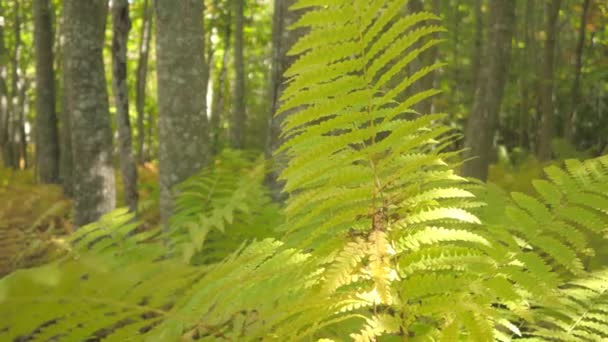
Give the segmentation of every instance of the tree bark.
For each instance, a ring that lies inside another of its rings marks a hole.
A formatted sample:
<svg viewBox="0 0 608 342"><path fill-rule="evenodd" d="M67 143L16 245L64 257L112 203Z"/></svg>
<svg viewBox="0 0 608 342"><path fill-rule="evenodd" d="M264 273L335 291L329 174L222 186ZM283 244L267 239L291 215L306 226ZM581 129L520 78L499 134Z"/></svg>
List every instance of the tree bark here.
<svg viewBox="0 0 608 342"><path fill-rule="evenodd" d="M22 126L23 122L23 116L20 96L23 90L25 80L23 76L23 71L20 65L22 48L21 33L21 15L20 0L14 0L14 19L13 42L14 46L13 53L11 57L11 83L9 109L8 132L8 145L9 151L7 153L10 167L14 169L20 169L22 159L26 167L27 165L26 156L21 153L26 149L22 146L25 142L24 130Z"/></svg>
<svg viewBox="0 0 608 342"><path fill-rule="evenodd" d="M115 182L112 158L112 135L108 105L108 97L102 56L107 12L107 0L65 0L64 5L64 20L66 31L66 46L65 53L69 103L71 126L72 149L74 161L74 224L79 227L94 221L115 207Z"/></svg>
<svg viewBox="0 0 608 342"><path fill-rule="evenodd" d="M7 63L9 58L4 39L4 32L5 22L0 22L0 147L2 154L3 164L6 168L11 166L11 158L9 139L9 124L10 120L9 103L9 96L7 84L8 72ZM0 16L4 17L4 4L2 0L0 0Z"/></svg>
<svg viewBox="0 0 608 342"><path fill-rule="evenodd" d="M232 121L230 127L230 140L232 148L244 148L246 118L245 85L244 57L243 48L244 20L244 0L234 0L234 16L235 20L234 47L234 57L235 79L233 95L234 97Z"/></svg>
<svg viewBox="0 0 608 342"><path fill-rule="evenodd" d="M553 96L554 68L555 50L557 31L557 23L561 4L561 0L550 0L547 5L546 38L544 49L544 60L542 64L542 78L540 88L540 94L542 109L542 120L541 122L538 155L539 160L544 161L550 160L552 156L552 141L554 134L554 107Z"/></svg>
<svg viewBox="0 0 608 342"><path fill-rule="evenodd" d="M205 106L204 61L203 3L198 0L183 0L181 1L155 1L156 21L156 42L159 116L160 202L161 219L164 229L168 230L168 220L172 213L174 197L176 193L175 186L194 174L206 164L208 153L208 143L207 120Z"/></svg>
<svg viewBox="0 0 608 342"><path fill-rule="evenodd" d="M571 94L570 109L567 113L563 125L563 133L566 140L573 142L576 116L580 94L580 83L584 49L586 34L587 15L590 4L590 0L584 0L581 15L575 56L574 75L574 79L572 85Z"/></svg>
<svg viewBox="0 0 608 342"><path fill-rule="evenodd" d="M57 121L55 110L55 79L53 65L54 58L53 49L54 37L52 23L52 9L50 0L34 0L33 4L36 71L36 159L39 178L42 183L59 183L59 147Z"/></svg>
<svg viewBox="0 0 608 342"><path fill-rule="evenodd" d="M139 47L139 54L137 66L136 83L136 96L137 126L138 137L137 146L137 158L139 164L143 164L146 160L144 151L145 137L145 127L144 123L145 119L145 103L148 65L150 45L152 33L151 33L153 22L152 8L149 4L149 0L144 0L142 18L141 37Z"/></svg>
<svg viewBox="0 0 608 342"><path fill-rule="evenodd" d="M272 47L272 65L270 81L270 106L268 116L268 134L265 149L265 153L268 160L270 160L268 174L266 180L267 185L270 187L273 198L278 201L283 201L285 196L282 192L284 184L278 180L278 176L287 163L285 156L274 153L284 141L280 137L281 123L289 113L277 113L280 106L280 99L286 87L284 73L288 68L298 57L286 54L296 41L306 33L306 29L301 28L294 30L287 30L307 10L290 11L287 9L294 4L296 0L275 0L274 5L273 24Z"/></svg>
<svg viewBox="0 0 608 342"><path fill-rule="evenodd" d="M493 150L493 142L497 126L502 99L507 78L511 52L511 42L514 30L516 1L490 0L489 11L489 34L484 50L484 62L475 94L472 112L467 122L465 134L465 161L462 170L464 176L486 180Z"/></svg>
<svg viewBox="0 0 608 342"><path fill-rule="evenodd" d="M137 192L137 170L133 151L131 127L129 115L129 106L127 76L127 49L128 37L131 25L128 0L113 0L112 5L112 16L113 28L112 51L113 89L116 108L116 117L118 132L121 172L123 182L125 201L131 212L137 212L138 195Z"/></svg>
<svg viewBox="0 0 608 342"><path fill-rule="evenodd" d="M224 45L224 49L222 59L222 63L218 75L218 79L216 89L214 93L211 108L210 136L212 148L212 152L215 154L219 152L219 148L221 131L221 127L220 127L222 115L225 111L225 100L227 72L228 68L230 43L232 31L231 28L231 12L229 8L227 15L224 31L224 35L223 39Z"/></svg>
<svg viewBox="0 0 608 342"><path fill-rule="evenodd" d="M475 0L474 3L475 23L474 34L474 45L472 61L472 70L473 76L472 89L476 89L480 73L481 67L481 61L483 49L483 15L482 8L483 0Z"/></svg>
<svg viewBox="0 0 608 342"><path fill-rule="evenodd" d="M69 87L70 77L67 75L70 70L67 64L67 60L65 57L67 44L66 43L67 34L65 22L66 20L65 16L61 16L60 23L61 32L58 47L59 51L57 55L60 60L58 64L61 68L61 76L60 89L61 93L60 97L61 101L60 128L60 178L64 194L69 197L73 197L74 193L74 166L72 145L69 95Z"/></svg>
<svg viewBox="0 0 608 342"><path fill-rule="evenodd" d="M523 27L523 33L524 49L522 59L523 74L520 80L521 84L520 88L521 92L521 103L519 116L518 143L519 147L528 147L530 143L528 134L530 119L529 121L531 102L530 96L532 85L534 82L532 69L534 66L533 54L536 46L534 43L534 13L536 9L534 5L537 0L526 0Z"/></svg>

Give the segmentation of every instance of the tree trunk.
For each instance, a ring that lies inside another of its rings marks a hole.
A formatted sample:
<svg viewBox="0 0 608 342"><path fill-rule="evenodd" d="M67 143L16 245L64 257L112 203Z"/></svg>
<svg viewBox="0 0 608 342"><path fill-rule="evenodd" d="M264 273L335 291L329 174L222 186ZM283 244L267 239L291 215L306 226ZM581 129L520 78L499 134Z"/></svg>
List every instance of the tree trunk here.
<svg viewBox="0 0 608 342"><path fill-rule="evenodd" d="M475 20L474 37L474 47L473 51L472 64L471 62L473 76L472 89L476 89L480 73L481 67L481 61L483 49L483 17L482 8L483 0L475 0L474 3Z"/></svg>
<svg viewBox="0 0 608 342"><path fill-rule="evenodd" d="M198 0L184 0L180 1L155 1L156 19L156 41L159 118L160 200L161 219L164 229L168 229L168 220L172 213L175 193L175 186L194 174L205 165L208 155L208 143L207 120L205 106L204 61L203 2Z"/></svg>
<svg viewBox="0 0 608 342"><path fill-rule="evenodd" d="M74 179L73 175L74 169L71 130L70 107L68 94L70 93L69 88L70 77L68 75L69 70L65 56L66 52L66 39L67 35L65 23L66 19L63 15L60 20L61 32L58 47L59 51L57 55L60 60L57 66L61 66L60 99L61 103L60 126L60 178L64 194L69 197L73 197L74 193Z"/></svg>
<svg viewBox="0 0 608 342"><path fill-rule="evenodd" d="M528 135L529 131L531 101L530 96L532 85L534 82L534 74L532 69L535 63L532 57L535 50L534 37L534 27L533 25L535 18L533 14L536 10L534 5L537 0L526 0L523 27L523 35L524 47L522 59L523 74L520 79L521 83L520 89L521 103L519 116L518 143L519 147L528 147L530 140Z"/></svg>
<svg viewBox="0 0 608 342"><path fill-rule="evenodd" d="M229 8L228 10L223 40L224 48L222 62L218 75L218 79L216 89L214 93L211 108L210 136L213 154L219 153L219 147L221 131L220 123L222 115L225 111L226 106L225 105L226 83L229 58L229 52L231 36L231 13Z"/></svg>
<svg viewBox="0 0 608 342"><path fill-rule="evenodd" d="M20 66L21 56L21 17L20 0L14 0L14 22L13 41L14 47L11 59L12 70L11 73L11 88L9 108L8 133L8 144L9 146L8 157L10 168L19 169L23 157L24 164L28 164L22 154L22 144L25 143L21 125L23 117L21 104L20 95L23 90L24 84L23 71Z"/></svg>
<svg viewBox="0 0 608 342"><path fill-rule="evenodd" d="M489 34L484 50L484 56L482 69L475 94L472 112L467 122L465 134L465 161L462 171L464 176L486 180L493 150L493 142L497 126L502 99L507 78L511 52L511 42L514 30L516 1L490 0L489 15Z"/></svg>
<svg viewBox="0 0 608 342"><path fill-rule="evenodd" d="M55 79L53 65L54 58L53 47L52 7L50 0L34 0L32 5L34 17L34 29L36 69L36 158L38 175L42 183L59 183L59 147L57 121L55 110Z"/></svg>
<svg viewBox="0 0 608 342"><path fill-rule="evenodd" d="M151 36L152 36L151 31L153 23L153 19L152 8L149 4L149 0L144 0L142 17L143 21L141 31L141 37L139 47L139 53L136 78L136 99L137 121L138 140L137 145L137 156L139 164L143 164L145 160L144 146L145 142L145 127L144 123L145 117L145 103L148 65Z"/></svg>
<svg viewBox="0 0 608 342"><path fill-rule="evenodd" d="M554 134L554 107L553 96L554 68L555 50L557 30L557 23L561 4L561 0L550 0L547 6L546 38L544 50L544 60L542 64L542 79L540 87L540 95L542 107L542 118L539 137L540 135L538 154L539 160L544 161L550 160L552 156L552 147L551 145Z"/></svg>
<svg viewBox="0 0 608 342"><path fill-rule="evenodd" d="M438 48L435 46L422 53L414 60L409 65L409 74L411 75L418 71L423 67L429 66L435 63L438 55ZM435 72L432 72L416 82L412 86L412 93L414 94L433 88L435 76ZM407 3L409 13L412 14L424 11L438 13L437 3L432 4L436 8L426 9L424 7L424 3L420 0L412 0ZM433 107L430 98L418 103L414 107L415 110L423 114L429 114L433 112ZM413 48L417 49L422 47L424 42L419 41L414 44ZM425 21L420 24L415 26L414 30L426 24ZM433 39L438 38L438 36L434 35Z"/></svg>
<svg viewBox="0 0 608 342"><path fill-rule="evenodd" d="M246 114L245 87L244 55L243 50L244 18L244 0L234 0L235 33L234 46L234 57L235 79L233 95L234 97L232 121L230 127L230 141L233 148L244 148Z"/></svg>
<svg viewBox="0 0 608 342"><path fill-rule="evenodd" d="M576 50L574 70L574 78L571 91L570 111L568 111L563 124L563 133L566 140L573 142L576 116L580 94L580 85L581 73L586 32L587 15L590 4L590 0L584 0L580 21Z"/></svg>
<svg viewBox="0 0 608 342"><path fill-rule="evenodd" d="M267 159L271 161L266 182L271 189L271 193L274 199L280 201L284 199L284 194L282 194L283 182L278 181L278 176L287 163L285 156L274 153L280 145L284 142L280 137L280 131L281 123L289 113L277 113L280 106L280 99L286 87L285 80L283 74L288 68L298 57L286 54L296 41L306 33L306 29L300 28L296 30L287 30L307 10L290 11L287 9L295 3L295 0L274 0L274 6L272 46L272 65L270 81L270 106L268 116L268 134L266 143L265 152Z"/></svg>
<svg viewBox="0 0 608 342"><path fill-rule="evenodd" d="M121 172L124 188L125 201L131 212L136 212L138 199L137 188L137 170L133 151L131 127L129 115L129 106L127 76L127 47L128 37L131 25L129 14L129 5L128 0L113 0L112 5L113 38L112 43L112 57L113 87L116 109L116 117L118 132Z"/></svg>
<svg viewBox="0 0 608 342"><path fill-rule="evenodd" d="M4 39L4 27L5 23L0 23L0 61L3 61L0 64L0 146L4 167L10 167L12 158L10 154L9 133L9 129L10 115L8 103L9 103L9 95L7 86L8 70L6 61L9 59ZM4 4L2 0L0 0L0 16L4 17Z"/></svg>
<svg viewBox="0 0 608 342"><path fill-rule="evenodd" d="M74 224L79 227L94 221L115 207L115 182L112 155L112 135L108 105L108 98L102 53L104 42L105 26L107 15L107 0L65 0L64 5L64 22L66 30L66 45L65 52L68 92L71 126L72 148L74 161Z"/></svg>

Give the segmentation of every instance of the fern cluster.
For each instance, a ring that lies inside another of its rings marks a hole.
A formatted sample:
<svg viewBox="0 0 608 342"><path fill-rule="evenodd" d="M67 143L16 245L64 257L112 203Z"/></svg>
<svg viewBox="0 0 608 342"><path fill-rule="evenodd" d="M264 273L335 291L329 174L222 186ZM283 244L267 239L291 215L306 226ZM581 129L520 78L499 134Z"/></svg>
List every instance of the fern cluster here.
<svg viewBox="0 0 608 342"><path fill-rule="evenodd" d="M282 208L271 202L263 183L264 163L240 152L225 151L214 164L181 185L169 234L157 230L141 231L132 217L121 210L77 232L65 241L63 257L41 268L15 272L0 281L0 340L123 340L174 341L178 340L379 341L403 340L424 341L554 341L605 340L608 336L607 273L602 245L608 225L608 156L582 162L567 160L564 168L548 166L545 178L533 182L536 194L505 194L495 186L470 182L453 172L459 157L444 148L458 136L440 123L442 115L415 112L414 106L438 93L431 89L415 93L410 85L443 65L437 63L407 75L409 63L440 42L436 34L444 31L435 15L425 12L402 17L404 1L394 0L299 0L292 9L308 9L294 27L309 27L309 33L296 44L290 53L300 56L286 73L288 85L282 99L281 112L288 112L282 128L285 143L280 149L290 160L281 174L289 197Z"/></svg>

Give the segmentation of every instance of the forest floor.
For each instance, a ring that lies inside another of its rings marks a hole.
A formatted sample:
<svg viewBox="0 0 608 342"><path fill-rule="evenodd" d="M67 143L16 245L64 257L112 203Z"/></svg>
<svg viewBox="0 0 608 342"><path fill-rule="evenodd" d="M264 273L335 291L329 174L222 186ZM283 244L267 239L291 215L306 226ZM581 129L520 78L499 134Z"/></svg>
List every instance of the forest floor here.
<svg viewBox="0 0 608 342"><path fill-rule="evenodd" d="M61 237L73 232L73 227L71 219L72 201L64 195L62 187L55 185L46 185L38 183L35 178L33 170L16 171L0 167L0 278L15 269L39 265L49 259L62 241ZM139 208L138 217L144 228L153 227L159 223L160 217L158 205L158 168L153 164L148 163L139 167ZM117 207L125 206L123 196L123 185L118 170L116 175L118 196L117 201Z"/></svg>

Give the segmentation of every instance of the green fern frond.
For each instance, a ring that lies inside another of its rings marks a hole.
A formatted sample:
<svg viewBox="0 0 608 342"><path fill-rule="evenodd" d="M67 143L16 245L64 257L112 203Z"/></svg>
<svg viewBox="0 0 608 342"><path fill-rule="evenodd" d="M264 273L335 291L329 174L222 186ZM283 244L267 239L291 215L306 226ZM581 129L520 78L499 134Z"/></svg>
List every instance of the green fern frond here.
<svg viewBox="0 0 608 342"><path fill-rule="evenodd" d="M233 251L244 241L273 236L272 228L277 225L280 219L279 209L271 200L267 190L264 186L264 163L242 152L229 150L224 150L210 167L204 169L198 174L188 179L178 187L179 193L175 201L175 212L170 221L172 229L170 233L183 252L184 260L196 263L208 263L220 260Z"/></svg>
<svg viewBox="0 0 608 342"><path fill-rule="evenodd" d="M587 277L567 283L560 291L561 299L536 311L536 318L534 323L525 327L528 340L559 341L602 341L608 339L608 270L603 270L592 273Z"/></svg>

